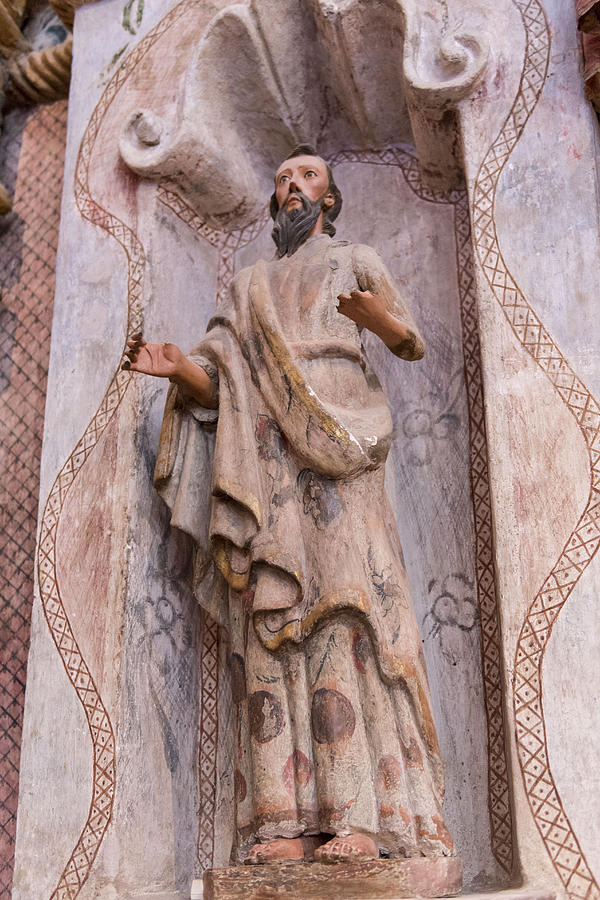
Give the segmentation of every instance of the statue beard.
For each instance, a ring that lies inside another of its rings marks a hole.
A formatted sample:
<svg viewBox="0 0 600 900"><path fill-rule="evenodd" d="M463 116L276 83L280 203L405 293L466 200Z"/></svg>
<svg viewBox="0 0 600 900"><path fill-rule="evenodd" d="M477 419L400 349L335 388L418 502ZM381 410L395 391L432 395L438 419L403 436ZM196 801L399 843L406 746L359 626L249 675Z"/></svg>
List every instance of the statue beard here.
<svg viewBox="0 0 600 900"><path fill-rule="evenodd" d="M301 201L303 207L294 209L288 211L285 205L278 211L272 233L272 237L276 245L278 258L285 256L292 256L308 237L316 223L323 208L323 197L312 201L300 191L296 191L295 194Z"/></svg>

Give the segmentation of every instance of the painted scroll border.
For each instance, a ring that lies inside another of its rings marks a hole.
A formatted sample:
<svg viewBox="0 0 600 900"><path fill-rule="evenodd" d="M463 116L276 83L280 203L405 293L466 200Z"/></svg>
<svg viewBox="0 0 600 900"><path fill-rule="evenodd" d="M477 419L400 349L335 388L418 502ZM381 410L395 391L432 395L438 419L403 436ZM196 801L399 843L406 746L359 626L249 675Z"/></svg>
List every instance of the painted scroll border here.
<svg viewBox="0 0 600 900"><path fill-rule="evenodd" d="M59 878L50 900L75 900L87 879L111 819L116 785L116 754L114 730L109 715L75 637L62 600L57 572L56 553L58 526L68 493L119 407L132 376L118 369L113 376L98 408L76 445L60 469L51 488L40 519L36 564L41 604L51 635L68 677L84 710L90 735L93 756L92 794L88 816L74 848ZM127 337L141 329L143 324L142 300L144 271L146 259L143 247L134 231L94 200L89 187L89 166L96 139L110 105L135 67L161 36L180 18L193 8L195 0L184 0L160 21L137 45L114 74L94 110L83 135L75 168L74 193L77 207L82 217L111 235L122 247L127 259Z"/></svg>
<svg viewBox="0 0 600 900"><path fill-rule="evenodd" d="M547 77L550 55L550 32L545 11L539 0L512 0L522 18L526 41L523 67L516 96L506 119L483 159L474 184L472 208L474 242L485 278L520 344L541 368L579 425L588 449L591 474L590 493L584 510L552 569L528 609L519 634L515 656L513 704L519 762L526 794L533 817L552 863L570 898L598 898L600 890L567 816L550 768L543 709L542 684L542 667L545 650L558 614L600 546L600 406L577 376L510 273L501 253L495 222L495 199L500 176L540 97Z"/></svg>
<svg viewBox="0 0 600 900"><path fill-rule="evenodd" d="M469 421L471 493L474 519L476 576L481 637L482 669L485 711L488 734L488 803L492 854L508 876L514 868L512 810L507 761L500 627L492 537L492 523L477 304L474 278L468 196L464 188L443 193L429 190L423 184L414 150L398 146L379 150L341 151L327 160L332 167L342 162L365 163L399 167L411 190L423 201L453 206L457 270ZM198 235L222 251L217 281L217 303L224 297L234 274L232 259L235 251L255 238L269 220L266 212L246 229L228 236L209 227L180 196L176 190L160 184L158 198ZM201 785L201 793L206 802L201 808L214 811L216 804L216 749L210 740L200 747L199 770L209 782ZM198 859L202 870L213 866L214 843L213 824L209 815L202 815L199 826ZM218 685L217 671L210 674L211 698L206 713L207 723L200 728L210 735L212 728L212 685ZM207 670L204 653L209 660L216 656L214 644L210 641L203 649L202 672Z"/></svg>

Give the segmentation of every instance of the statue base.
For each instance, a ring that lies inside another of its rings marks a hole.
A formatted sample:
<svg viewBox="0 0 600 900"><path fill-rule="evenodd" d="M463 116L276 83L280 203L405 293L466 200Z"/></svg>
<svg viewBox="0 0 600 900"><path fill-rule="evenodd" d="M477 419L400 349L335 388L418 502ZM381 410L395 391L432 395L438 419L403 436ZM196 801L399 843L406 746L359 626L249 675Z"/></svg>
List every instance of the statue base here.
<svg viewBox="0 0 600 900"><path fill-rule="evenodd" d="M443 858L383 859L331 864L299 862L290 862L267 865L230 867L205 871L203 878L203 900L268 900L283 897L287 900L358 900L394 900L413 897L436 898L454 896L460 892L462 885L462 863L459 857Z"/></svg>

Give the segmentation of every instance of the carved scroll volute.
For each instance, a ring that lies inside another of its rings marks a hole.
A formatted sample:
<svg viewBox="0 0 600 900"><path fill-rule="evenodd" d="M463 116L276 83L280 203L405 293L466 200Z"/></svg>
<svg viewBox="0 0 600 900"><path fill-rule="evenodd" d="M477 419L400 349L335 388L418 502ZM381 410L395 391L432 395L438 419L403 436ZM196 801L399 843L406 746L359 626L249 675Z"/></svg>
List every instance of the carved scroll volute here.
<svg viewBox="0 0 600 900"><path fill-rule="evenodd" d="M474 91L482 79L489 60L489 43L486 33L486 13L478 4L463 0L445 4L423 3L418 0L400 0L404 18L404 56L403 60L406 100L423 179L432 189L446 190L462 179L462 161L459 156L459 143L457 139L457 105Z"/></svg>
<svg viewBox="0 0 600 900"><path fill-rule="evenodd" d="M213 227L228 230L246 225L259 216L272 189L272 173L291 148L299 142L315 143L325 155L343 146L370 147L414 140L424 176L431 188L447 189L460 180L462 171L454 108L477 85L487 63L488 49L472 2L455 0L458 10L427 0L252 0L249 6L232 5L218 13L200 39L178 108L170 119L158 117L153 110L138 110L127 122L120 140L120 153L126 164L143 178L173 180L191 207Z"/></svg>
<svg viewBox="0 0 600 900"><path fill-rule="evenodd" d="M175 181L189 203L212 226L227 230L240 227L256 219L264 210L265 200L272 190L273 171L297 138L254 16L248 7L233 6L225 9L214 18L202 37L187 77L180 106L172 120L160 119L150 111L138 111L128 123L120 139L120 153L126 164L143 177Z"/></svg>
<svg viewBox="0 0 600 900"><path fill-rule="evenodd" d="M203 119L197 106L194 117L185 114L173 121L160 118L151 110L141 110L134 114L124 130L119 143L121 157L133 171L145 178L173 182L191 205L212 227L224 227L233 223L234 227L257 218L260 211L256 201L264 192L250 165L250 157L239 148L236 134L228 134L225 122L214 130L208 125L203 129ZM215 115L207 115L205 122L214 124Z"/></svg>
<svg viewBox="0 0 600 900"><path fill-rule="evenodd" d="M489 43L485 33L486 16L476 3L462 2L443 4L423 3L418 0L401 0L405 34L403 66L407 93L415 104L426 108L455 106L475 89L483 74L489 58Z"/></svg>

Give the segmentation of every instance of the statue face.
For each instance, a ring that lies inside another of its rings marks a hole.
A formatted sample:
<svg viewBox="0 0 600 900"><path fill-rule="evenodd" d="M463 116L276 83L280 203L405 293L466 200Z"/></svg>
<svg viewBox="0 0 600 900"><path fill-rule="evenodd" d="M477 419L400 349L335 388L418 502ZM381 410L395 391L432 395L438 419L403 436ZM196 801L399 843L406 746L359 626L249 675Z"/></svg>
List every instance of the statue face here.
<svg viewBox="0 0 600 900"><path fill-rule="evenodd" d="M325 163L320 157L307 155L295 157L284 161L277 171L275 178L275 194L279 209L283 207L288 211L302 208L302 203L296 192L300 191L307 197L314 202L324 197L324 206L332 206L334 201L332 195L327 195L329 184L329 179Z"/></svg>

